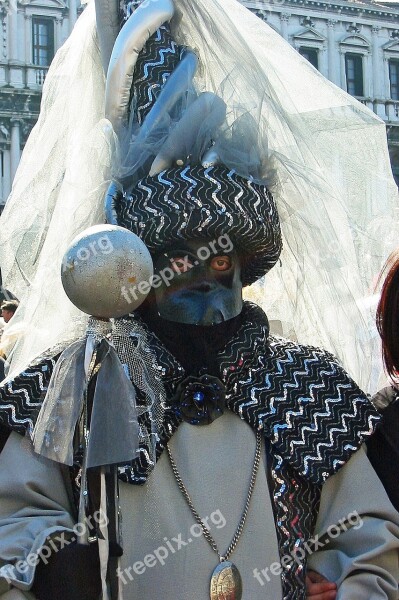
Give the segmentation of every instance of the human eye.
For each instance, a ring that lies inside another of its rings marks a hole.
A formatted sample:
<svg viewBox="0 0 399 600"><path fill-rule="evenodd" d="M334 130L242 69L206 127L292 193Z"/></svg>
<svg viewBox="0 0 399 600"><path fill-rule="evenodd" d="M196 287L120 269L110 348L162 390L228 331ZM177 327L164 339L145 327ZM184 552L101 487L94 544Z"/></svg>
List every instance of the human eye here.
<svg viewBox="0 0 399 600"><path fill-rule="evenodd" d="M192 261L190 260L188 256L175 256L177 257L172 257L170 260L173 270L177 273L185 273L191 269L194 266Z"/></svg>
<svg viewBox="0 0 399 600"><path fill-rule="evenodd" d="M212 269L219 271L225 271L231 268L232 264L231 257L227 256L215 256L211 261L210 265Z"/></svg>

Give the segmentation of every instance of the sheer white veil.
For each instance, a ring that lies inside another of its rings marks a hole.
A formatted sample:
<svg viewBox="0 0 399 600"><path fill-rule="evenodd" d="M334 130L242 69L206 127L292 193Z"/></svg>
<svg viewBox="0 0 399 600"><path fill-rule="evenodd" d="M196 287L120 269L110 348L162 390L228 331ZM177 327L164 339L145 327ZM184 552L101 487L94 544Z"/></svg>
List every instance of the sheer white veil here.
<svg viewBox="0 0 399 600"><path fill-rule="evenodd" d="M265 308L270 319L281 320L285 332L305 343L324 346L335 353L362 386L368 389L377 346L373 315L368 303L378 271L398 239L398 197L389 162L384 123L367 108L328 81L274 31L235 0L175 0L177 13L171 24L176 41L197 51L201 65L193 81L198 90L215 92L226 102L228 119L233 124L240 115L248 114L259 124L256 144L263 159L263 175L276 199L282 225L284 248L279 264L247 293ZM8 204L2 217L0 259L5 285L21 299L21 306L8 329L17 331L19 337L11 357L11 373L16 373L48 347L83 333L86 321L64 296L59 277L61 258L68 243L80 230L103 220L103 196L111 175L111 164L116 155L113 133L103 118L104 79L95 31L94 8L87 6L67 43L57 54L46 80L40 118L27 143ZM236 159L233 154L223 158L230 167Z"/></svg>
<svg viewBox="0 0 399 600"><path fill-rule="evenodd" d="M67 298L62 287L60 275L62 257L70 242L76 234L93 224L104 222L103 198L110 180L111 161L113 153L113 134L108 122L103 119L105 81L97 39L93 3L84 10L68 40L55 56L45 81L39 119L27 142L0 224L0 261L4 285L22 301L17 312L3 333L2 345L11 362L10 376L20 371L39 354L57 343L76 338L85 331L87 319ZM16 339L13 351L8 354Z"/></svg>

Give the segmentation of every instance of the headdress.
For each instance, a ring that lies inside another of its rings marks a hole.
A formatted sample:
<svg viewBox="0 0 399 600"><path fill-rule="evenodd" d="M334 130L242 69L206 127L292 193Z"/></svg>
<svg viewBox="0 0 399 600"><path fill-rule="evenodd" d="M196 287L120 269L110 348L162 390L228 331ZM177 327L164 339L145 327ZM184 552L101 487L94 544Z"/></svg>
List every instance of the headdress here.
<svg viewBox="0 0 399 600"><path fill-rule="evenodd" d="M22 301L14 321L27 325L15 349L11 367L14 374L48 346L84 331L85 321L64 296L58 274L63 253L73 236L91 224L104 221L103 196L112 179L121 185L122 197L116 195L115 209L121 222L133 227L134 215L144 224L144 238L157 249L157 229L162 230L162 214L155 215L153 224L135 208L140 194L144 208L146 189L153 182L152 198L158 198L157 212L166 195L156 189L163 172L156 171L155 158L172 157L172 165L166 165L165 181L170 181L170 170L183 189L184 175L201 171L196 191L203 185L208 167L198 167L205 157L211 164L209 174L220 169L222 178L232 185L249 182L268 187L278 208L284 247L280 264L252 291L273 319L280 319L301 342L320 344L335 352L354 376L366 386L371 369L372 316L365 305L373 278L397 238L397 191L391 175L384 124L368 109L326 80L275 32L234 0L176 0L172 16L169 3L148 35L166 38L166 50L150 61L155 46L148 44L128 75L137 81L144 77L149 63L161 74L162 92L159 82L150 87L117 87L125 93L114 97L112 106L113 78L105 85L101 64L106 63L116 30L114 17L107 19L111 26L99 30L103 56L102 60L96 43L93 6L86 7L65 47L59 51L47 77L43 96L42 115L26 147L2 221L1 262L5 283ZM170 135L202 94L213 94L210 107L198 129L198 142L187 155L174 156ZM183 91L173 109L157 115L148 123L146 104L153 108L177 70ZM248 284L269 268L278 255L279 243L277 237L269 259L261 264L257 262L267 249L256 243L259 254L243 242L249 256L245 276ZM253 219L237 223L249 240L250 225L272 201L264 187L258 204L244 206L245 211L253 211ZM121 144L117 160L113 130L104 117L104 105L115 109L112 119ZM125 141L119 127L130 105L130 133ZM179 231L171 222L168 237L173 242ZM214 149L218 158L216 167L206 151ZM236 196L234 220L240 218L239 200ZM177 209L184 217L187 195ZM219 210L230 212L227 196ZM126 7L125 18L136 7L136 2ZM220 101L225 105L225 119L220 119ZM276 233L276 222L268 233Z"/></svg>
<svg viewBox="0 0 399 600"><path fill-rule="evenodd" d="M160 177L149 177L141 179L131 195L116 195L115 201L118 223L140 236L153 254L180 241L201 238L217 239L221 236L228 234L234 246L241 255L243 284L248 285L260 278L276 263L281 250L281 238L278 216L272 196L265 186L242 177L220 165L204 168L201 164L193 167L183 167L165 170Z"/></svg>
<svg viewBox="0 0 399 600"><path fill-rule="evenodd" d="M245 115L233 114L238 105L236 98L230 98L230 106L218 95L195 84L196 71L201 67L201 59L190 48L174 42L173 19L175 9L171 0L161 0L156 3L129 3L125 6L123 27L115 42L107 70L106 99L106 113L121 141L120 163L115 170L123 189L111 185L107 217L139 235L153 254L184 240L199 238L215 238L228 234L242 258L243 285L251 284L266 273L276 262L281 251L281 236L277 210L270 192L262 179L261 168L262 158L257 149L257 124L250 113Z"/></svg>

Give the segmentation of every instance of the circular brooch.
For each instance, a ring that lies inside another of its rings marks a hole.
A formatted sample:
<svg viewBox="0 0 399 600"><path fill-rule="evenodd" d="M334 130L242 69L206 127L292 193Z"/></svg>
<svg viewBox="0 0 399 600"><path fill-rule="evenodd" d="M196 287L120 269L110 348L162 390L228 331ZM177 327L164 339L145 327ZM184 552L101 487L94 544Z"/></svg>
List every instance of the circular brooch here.
<svg viewBox="0 0 399 600"><path fill-rule="evenodd" d="M206 374L200 377L195 377L191 376L185 379L178 387L174 398L172 404L177 415L187 422L194 425L208 425L223 414L225 397L225 388L222 382L217 378Z"/></svg>

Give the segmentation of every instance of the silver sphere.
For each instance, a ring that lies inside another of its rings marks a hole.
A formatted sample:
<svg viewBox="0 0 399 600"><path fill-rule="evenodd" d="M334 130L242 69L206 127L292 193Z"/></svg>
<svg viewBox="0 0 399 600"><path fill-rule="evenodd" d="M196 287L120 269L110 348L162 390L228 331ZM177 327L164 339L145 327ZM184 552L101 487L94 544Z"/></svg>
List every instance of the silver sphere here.
<svg viewBox="0 0 399 600"><path fill-rule="evenodd" d="M85 230L74 239L64 256L61 271L62 284L69 299L82 311L93 316L101 318L119 317L134 311L144 300L150 291L153 268L152 260L148 249L139 237L125 228L114 225L96 225Z"/></svg>

